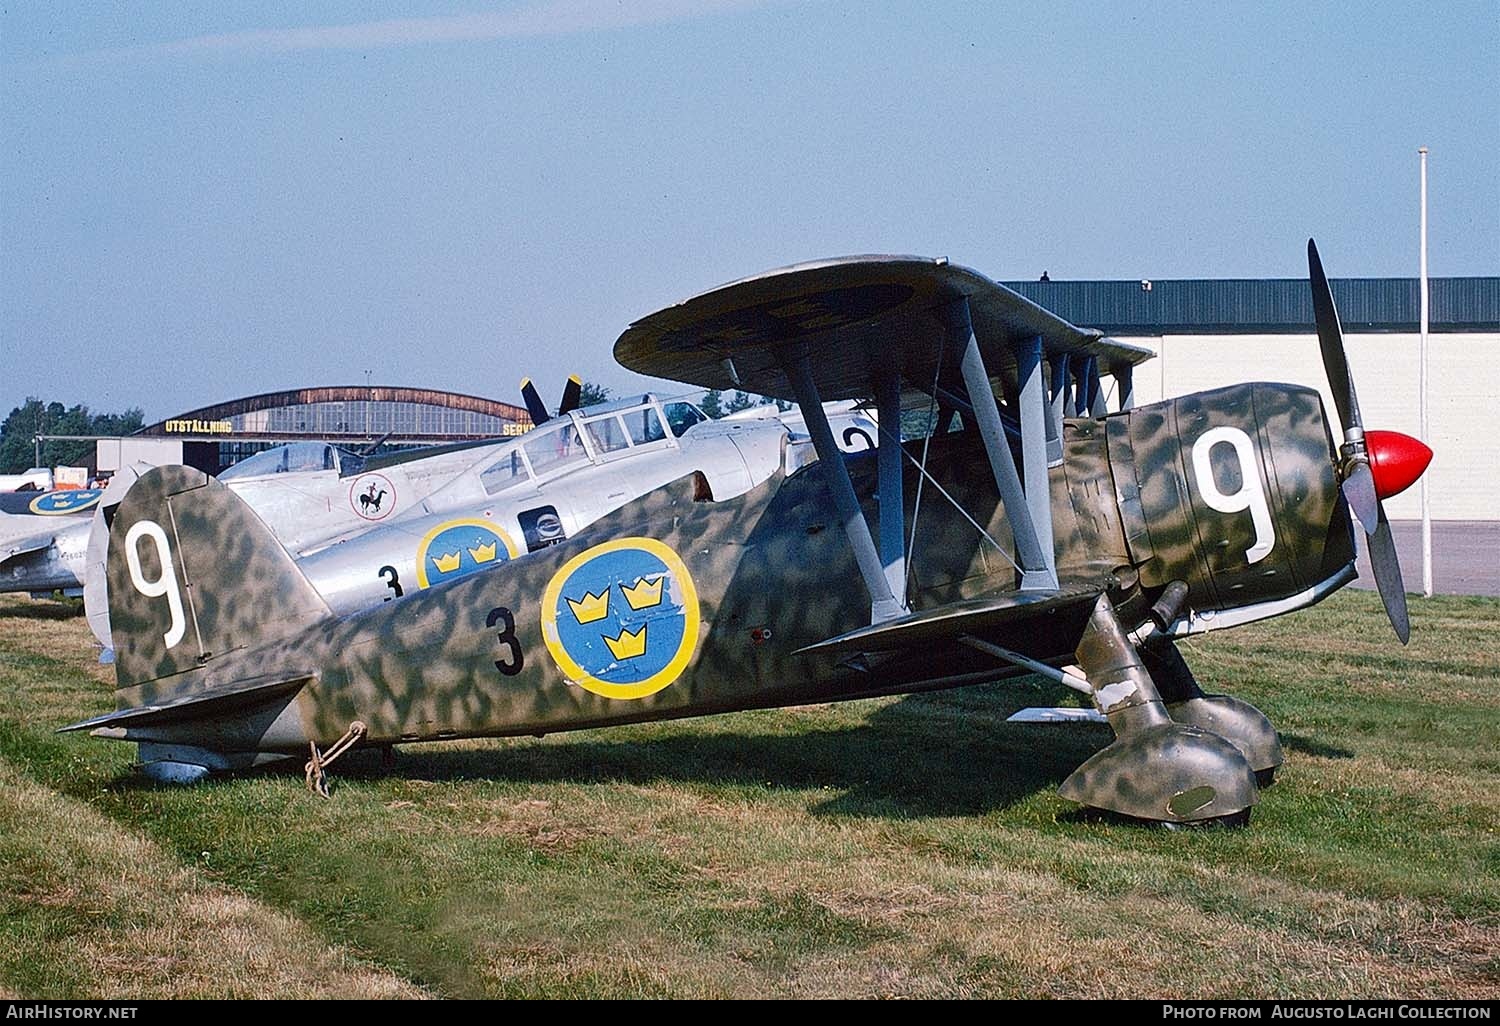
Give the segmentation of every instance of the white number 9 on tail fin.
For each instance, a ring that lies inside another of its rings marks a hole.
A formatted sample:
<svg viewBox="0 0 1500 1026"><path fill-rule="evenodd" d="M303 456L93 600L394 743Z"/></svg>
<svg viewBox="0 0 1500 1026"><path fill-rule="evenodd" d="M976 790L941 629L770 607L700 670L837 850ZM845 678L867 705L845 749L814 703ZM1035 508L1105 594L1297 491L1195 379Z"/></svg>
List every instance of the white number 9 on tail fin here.
<svg viewBox="0 0 1500 1026"><path fill-rule="evenodd" d="M140 520L130 528L125 538L126 558L132 583L138 592L149 598L166 596L171 616L170 628L163 636L168 651L176 646L185 634L185 616L168 540L161 526L152 520ZM155 543L161 574L156 580L147 580L143 572L138 545L143 536L149 538Z"/></svg>

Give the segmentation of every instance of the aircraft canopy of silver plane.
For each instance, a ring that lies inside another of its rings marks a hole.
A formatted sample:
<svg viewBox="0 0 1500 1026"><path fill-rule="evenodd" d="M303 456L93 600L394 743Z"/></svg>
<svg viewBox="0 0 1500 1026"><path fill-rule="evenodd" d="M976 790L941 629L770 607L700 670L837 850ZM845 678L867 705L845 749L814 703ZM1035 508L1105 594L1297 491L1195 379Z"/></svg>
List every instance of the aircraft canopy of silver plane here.
<svg viewBox="0 0 1500 1026"><path fill-rule="evenodd" d="M652 490L684 476L697 475L707 494L725 499L742 494L781 469L786 451L794 462L814 458L810 445L798 443L782 421L772 416L713 422L689 402L660 400L649 394L570 411L494 449L416 506L386 523L312 547L299 559L299 567L335 613L344 614L496 567L566 541L609 513ZM841 410L832 415L848 435L846 449L872 446L875 424L858 410Z"/></svg>
<svg viewBox="0 0 1500 1026"><path fill-rule="evenodd" d="M1342 446L1315 390L1260 381L1134 406L1130 374L1150 353L1075 327L971 270L913 257L847 257L769 272L715 289L635 322L616 343L615 356L628 369L712 388L740 387L797 402L818 460L807 462L782 443L772 469L744 488L719 491L701 469L646 485L584 527L511 562L341 613L234 490L184 467L146 473L114 510L106 572L118 644L116 710L66 728L138 743L147 769L167 777L237 769L306 753L308 782L326 793L325 767L349 748L448 738L534 734L726 711L924 691L1039 673L1082 694L1116 737L1060 784L1065 798L1132 819L1179 824L1245 821L1284 757L1273 726L1248 702L1203 691L1175 644L1179 637L1293 611L1316 602L1355 577L1353 503L1375 551L1389 535L1378 501L1421 460L1420 444L1363 433L1326 280L1309 243L1310 275L1324 360L1341 409ZM476 469L474 485L487 501L533 487L581 452L598 471L613 453L671 445L670 420L653 406L577 413ZM874 452L844 460L824 402L854 398L874 408ZM1407 627L1393 552L1380 551L1374 568L1398 635ZM500 552L459 532L436 546L444 563Z"/></svg>
<svg viewBox="0 0 1500 1026"><path fill-rule="evenodd" d="M223 481L267 476L277 474L333 470L345 476L362 468L364 459L351 451L324 442L294 442L275 446L254 454L222 471L218 476Z"/></svg>

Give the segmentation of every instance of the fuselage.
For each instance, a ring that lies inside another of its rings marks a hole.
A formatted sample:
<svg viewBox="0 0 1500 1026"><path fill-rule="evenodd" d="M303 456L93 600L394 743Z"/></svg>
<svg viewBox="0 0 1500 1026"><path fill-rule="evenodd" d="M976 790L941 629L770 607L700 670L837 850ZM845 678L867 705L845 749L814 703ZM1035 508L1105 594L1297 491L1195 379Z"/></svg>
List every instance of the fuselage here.
<svg viewBox="0 0 1500 1026"><path fill-rule="evenodd" d="M828 506L824 467L817 463L768 480L733 498L712 497L694 474L627 503L577 534L496 572L475 574L215 657L191 672L198 688L214 689L239 680L305 674L309 681L295 695L247 713L109 730L110 737L213 749L233 765L331 742L358 720L369 743L528 734L956 685L1005 675L973 649L940 641L917 651L872 651L855 659L802 649L870 624L870 607L845 534ZM1256 384L1202 393L1104 418L1064 422L1063 459L1049 474L1058 575L1063 590L1109 594L1125 623L1143 623L1148 605L1173 581L1187 585L1185 609L1169 630L1182 633L1307 606L1348 577L1354 556L1349 520L1335 480L1331 442L1317 393L1293 386ZM907 601L912 612L1015 593L1018 581L1009 526L978 437L962 432L933 438L921 472L922 442L907 443L904 523L911 532ZM1070 662L1081 626L1075 616L1029 617L989 630L985 639L1055 664ZM121 709L158 702L183 685L176 674L120 691ZM877 521L874 457L848 461L867 519ZM238 601L255 603L255 583L246 581Z"/></svg>
<svg viewBox="0 0 1500 1026"><path fill-rule="evenodd" d="M514 559L558 545L642 494L695 471L702 474L713 496L728 498L742 494L780 467L788 430L775 418L720 422L674 418L670 403L666 412L651 396L640 401L574 412L493 450L405 513L382 524L311 549L298 561L301 569L336 614L346 614L483 571L497 570Z"/></svg>
<svg viewBox="0 0 1500 1026"><path fill-rule="evenodd" d="M813 458L811 447L793 437L774 406L713 422L688 402L661 400L650 394L572 411L519 437L395 464L348 465L351 455L322 444L304 443L261 453L223 475L224 482L252 508L299 563L300 569L336 614L344 615L487 570L562 542L646 492L693 472L701 473L712 496L730 499L768 478L789 459L793 467ZM831 411L847 450L870 448L878 429L867 415L850 407ZM97 527L94 560L105 562L104 531ZM96 623L101 642L108 644L107 623Z"/></svg>

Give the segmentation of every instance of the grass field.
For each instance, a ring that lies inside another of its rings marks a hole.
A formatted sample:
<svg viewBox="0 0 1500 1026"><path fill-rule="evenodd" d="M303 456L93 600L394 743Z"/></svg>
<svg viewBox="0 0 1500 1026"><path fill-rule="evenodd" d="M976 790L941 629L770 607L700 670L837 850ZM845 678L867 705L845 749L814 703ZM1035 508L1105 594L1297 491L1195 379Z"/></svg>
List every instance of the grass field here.
<svg viewBox="0 0 1500 1026"><path fill-rule="evenodd" d="M1236 693L1263 708L1281 730L1289 760L1246 830L1172 832L1091 821L1055 795L1053 786L1110 736L1103 726L1022 726L1003 722L1018 707L1066 700L1049 685L1024 683L511 741L409 746L390 772L372 754L354 753L335 768L333 801L308 795L298 770L237 776L186 789L152 787L130 773L135 747L53 732L54 727L113 708L110 671L99 666L84 621L58 604L0 597L0 994L28 997L347 996L575 997L932 996L1500 997L1500 601L1481 599L1414 600L1412 645L1396 645L1374 595L1345 591L1313 611L1189 642L1184 653L1207 687Z"/></svg>

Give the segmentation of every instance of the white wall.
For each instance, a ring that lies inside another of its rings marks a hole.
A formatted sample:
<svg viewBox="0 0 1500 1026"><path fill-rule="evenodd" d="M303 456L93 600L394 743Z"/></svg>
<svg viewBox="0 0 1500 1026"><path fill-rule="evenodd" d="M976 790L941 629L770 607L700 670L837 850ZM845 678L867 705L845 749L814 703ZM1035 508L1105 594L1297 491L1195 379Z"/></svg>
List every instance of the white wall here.
<svg viewBox="0 0 1500 1026"><path fill-rule="evenodd" d="M1500 404L1500 334L1492 333L1429 334L1429 418L1431 437L1424 439L1436 453L1427 474L1434 520L1500 520L1500 452L1491 423ZM1336 411L1326 382L1316 335L1218 335L1123 338L1118 340L1151 348L1159 356L1135 369L1135 397L1138 405L1196 391L1256 380L1297 383L1319 388L1338 437ZM1415 334L1345 334L1345 347L1366 429L1397 430L1419 438L1419 336ZM1415 486L1385 504L1391 519L1419 519L1419 489Z"/></svg>
<svg viewBox="0 0 1500 1026"><path fill-rule="evenodd" d="M183 453L182 442L173 439L139 438L126 437L115 439L101 439L96 442L96 467L101 472L112 472L138 461L158 466L182 463Z"/></svg>

